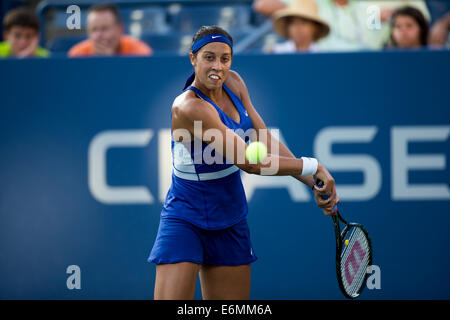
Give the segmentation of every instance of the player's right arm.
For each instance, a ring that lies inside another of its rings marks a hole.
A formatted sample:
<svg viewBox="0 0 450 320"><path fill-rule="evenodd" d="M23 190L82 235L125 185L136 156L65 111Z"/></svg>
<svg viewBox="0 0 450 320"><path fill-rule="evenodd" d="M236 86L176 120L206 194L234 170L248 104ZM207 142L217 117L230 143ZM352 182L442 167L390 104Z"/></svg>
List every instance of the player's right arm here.
<svg viewBox="0 0 450 320"><path fill-rule="evenodd" d="M304 160L300 159L269 154L267 156L267 160L263 163L251 164L245 157L245 152L247 145L243 139L223 124L216 110L207 102L197 98L194 94L188 91L175 100L172 110L172 126L175 134L177 129L184 129L189 131L192 136L203 141L208 144L213 144L214 149L245 172L253 174L262 174L262 168L270 168L273 162L277 163L278 169L273 175L297 175L302 173ZM321 189L321 193L328 194L332 189L334 185L334 180L325 168L319 164L316 177L329 183ZM195 121L201 124L201 128L195 128Z"/></svg>
<svg viewBox="0 0 450 320"><path fill-rule="evenodd" d="M268 131L263 119L256 110L252 103L246 84L240 75L236 72L230 70L228 80L228 85L238 93L252 121L253 127L258 133L263 129L267 130L267 137L266 141L269 153L273 155L272 150L272 144L278 144L274 150L278 150L278 154L280 158L295 158L294 154L281 142L271 135L270 131ZM313 189L317 204L324 210L326 214L333 212L335 204L339 202L334 180L325 167L324 167L319 163L315 177L308 175L303 176L299 173L291 176L307 185ZM324 188L318 189L315 185L314 178L318 178L324 181ZM326 199L322 199L320 195L329 194L331 195ZM258 135L258 141L260 138Z"/></svg>

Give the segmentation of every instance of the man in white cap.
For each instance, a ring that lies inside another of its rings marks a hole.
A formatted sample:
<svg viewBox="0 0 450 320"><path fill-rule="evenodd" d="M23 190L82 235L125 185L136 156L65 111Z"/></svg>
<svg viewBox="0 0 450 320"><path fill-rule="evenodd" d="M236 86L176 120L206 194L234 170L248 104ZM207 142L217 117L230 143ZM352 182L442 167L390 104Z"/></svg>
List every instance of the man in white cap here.
<svg viewBox="0 0 450 320"><path fill-rule="evenodd" d="M318 16L318 10L317 5L314 0L294 0L290 5L283 9L277 11L273 16L273 26L276 32L285 38L289 39L288 41L274 45L272 51L274 53L317 52L315 44L318 40L327 36L330 30L329 25Z"/></svg>

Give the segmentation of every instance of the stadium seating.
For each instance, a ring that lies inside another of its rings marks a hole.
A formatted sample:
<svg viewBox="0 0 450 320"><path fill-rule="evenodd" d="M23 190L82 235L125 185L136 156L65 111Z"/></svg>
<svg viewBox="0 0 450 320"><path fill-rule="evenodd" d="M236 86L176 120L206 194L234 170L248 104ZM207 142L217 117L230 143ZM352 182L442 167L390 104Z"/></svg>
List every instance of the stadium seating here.
<svg viewBox="0 0 450 320"><path fill-rule="evenodd" d="M51 41L48 47L49 50L53 53L60 53L67 52L72 46L81 41L87 38L85 37L57 37Z"/></svg>
<svg viewBox="0 0 450 320"><path fill-rule="evenodd" d="M235 43L242 39L263 22L266 18L254 13L251 6L252 0L218 1L181 1L177 2L165 1L144 1L136 4L116 1L125 27L125 33L144 41L153 48L156 55L174 55L185 54L189 51L193 35L198 28L204 25L217 25L222 27L232 35ZM42 42L53 53L61 54L68 51L72 45L86 38L86 20L88 6L81 6L81 30L68 30L66 24L67 19L66 6L50 5L49 1L49 6L41 12L44 31L42 35Z"/></svg>
<svg viewBox="0 0 450 320"><path fill-rule="evenodd" d="M268 33L267 33L254 44L249 52L266 52L266 53L270 52L274 45L281 42L286 41L286 39L284 39L276 33L272 31Z"/></svg>
<svg viewBox="0 0 450 320"><path fill-rule="evenodd" d="M68 15L66 11L67 10L54 9L48 12L50 13L47 15L47 19L46 24L50 24L46 27L50 27L56 29L66 29L67 27L67 21ZM86 14L81 14L80 21L82 27L84 28L86 25Z"/></svg>
<svg viewBox="0 0 450 320"><path fill-rule="evenodd" d="M155 55L181 55L186 54L189 52L192 39L192 35L190 34L175 33L175 34L166 35L156 34L147 34L142 36L141 39L152 47L154 51Z"/></svg>
<svg viewBox="0 0 450 320"><path fill-rule="evenodd" d="M250 29L251 8L243 5L228 5L226 6L204 6L194 7L182 6L175 9L169 10L170 18L174 29L181 32L192 32L192 30L196 30L204 25L217 25L225 29L230 32L237 30L241 31Z"/></svg>
<svg viewBox="0 0 450 320"><path fill-rule="evenodd" d="M120 11L123 22L126 28L126 33L127 33L139 38L141 34L147 33L166 34L170 31L170 27L167 22L167 18L166 9L161 7L150 7L146 8L141 8L121 9Z"/></svg>

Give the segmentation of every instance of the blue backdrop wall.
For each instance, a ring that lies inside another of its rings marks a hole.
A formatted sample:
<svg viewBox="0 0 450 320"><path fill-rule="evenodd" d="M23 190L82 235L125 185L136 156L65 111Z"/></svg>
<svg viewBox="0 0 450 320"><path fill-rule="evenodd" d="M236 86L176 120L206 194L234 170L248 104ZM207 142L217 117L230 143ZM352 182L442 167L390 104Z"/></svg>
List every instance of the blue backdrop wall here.
<svg viewBox="0 0 450 320"><path fill-rule="evenodd" d="M170 106L175 96L179 94L192 66L186 57L159 58L12 60L0 61L1 132L0 161L0 299L152 299L155 266L146 262L157 231L162 202L170 183ZM254 105L269 127L280 130L280 136L297 156L317 156L336 177L342 212L347 219L362 222L369 231L374 245L374 262L379 268L361 299L450 299L450 253L446 245L450 241L449 140L450 125L449 96L450 52L427 52L352 53L278 56L236 56L232 66L246 81ZM242 174L249 203L249 222L254 250L259 259L252 266L252 299L341 299L334 270L334 235L331 220L316 207L310 191L290 177L261 177ZM72 265L79 266L81 289L67 289ZM202 297L197 289L196 298Z"/></svg>

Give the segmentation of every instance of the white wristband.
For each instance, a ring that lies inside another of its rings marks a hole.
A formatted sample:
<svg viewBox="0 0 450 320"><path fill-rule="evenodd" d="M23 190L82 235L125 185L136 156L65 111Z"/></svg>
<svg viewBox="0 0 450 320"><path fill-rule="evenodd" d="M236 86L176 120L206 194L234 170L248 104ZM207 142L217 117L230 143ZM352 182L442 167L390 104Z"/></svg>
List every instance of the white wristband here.
<svg viewBox="0 0 450 320"><path fill-rule="evenodd" d="M313 158L305 157L301 157L301 158L303 161L303 167L302 171L301 176L310 175L314 175L316 172L318 167L318 163L317 159Z"/></svg>

